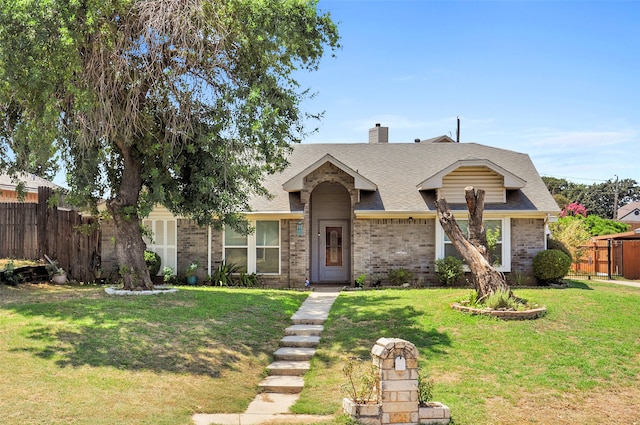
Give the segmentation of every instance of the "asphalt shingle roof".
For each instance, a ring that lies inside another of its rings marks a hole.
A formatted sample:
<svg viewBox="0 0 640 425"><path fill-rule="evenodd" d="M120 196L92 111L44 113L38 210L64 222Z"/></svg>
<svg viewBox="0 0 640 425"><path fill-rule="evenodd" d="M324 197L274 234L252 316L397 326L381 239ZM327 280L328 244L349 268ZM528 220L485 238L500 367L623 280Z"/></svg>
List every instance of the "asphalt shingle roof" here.
<svg viewBox="0 0 640 425"><path fill-rule="evenodd" d="M54 189L59 187L57 185L45 179L39 177L33 174L29 174L21 173L16 176L17 180L8 175L9 174L0 173L0 187L11 188L16 187L19 182L24 182L25 186L28 191L37 191L37 188L41 186L53 188Z"/></svg>
<svg viewBox="0 0 640 425"><path fill-rule="evenodd" d="M433 143L429 140L419 143L388 143L374 144L364 143L342 144L300 144L295 146L289 158L290 166L281 173L268 176L264 184L273 196L272 200L261 197L253 200L251 209L255 212L293 212L302 210L298 194L285 192L282 185L300 173L307 167L328 154L378 186L375 192L362 191L360 201L356 206L356 211L430 212L434 211L435 191L418 191L417 185L454 163L463 159L486 159L498 165L507 171L523 179L527 184L520 190L508 190L507 195L507 204L486 204L485 210L521 210L533 212L558 212L558 206L548 191L528 155L508 150L472 143ZM452 209L466 209L465 205L451 205Z"/></svg>

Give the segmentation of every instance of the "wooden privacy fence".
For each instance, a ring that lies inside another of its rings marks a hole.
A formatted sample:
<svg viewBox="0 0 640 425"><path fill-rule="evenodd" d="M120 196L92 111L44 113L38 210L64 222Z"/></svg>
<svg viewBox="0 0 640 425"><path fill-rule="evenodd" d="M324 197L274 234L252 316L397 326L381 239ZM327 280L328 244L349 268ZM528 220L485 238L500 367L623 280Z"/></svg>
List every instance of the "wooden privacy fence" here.
<svg viewBox="0 0 640 425"><path fill-rule="evenodd" d="M99 223L95 218L82 216L76 211L60 210L56 207L47 207L47 201L53 194L52 188L40 187L38 193L38 203L0 203L0 258L43 259L45 255L58 262L59 266L66 270L72 279L88 282L95 280L95 273L100 264L101 241Z"/></svg>
<svg viewBox="0 0 640 425"><path fill-rule="evenodd" d="M621 276L628 279L640 279L640 240L627 240L607 239L605 240L595 240L590 242L582 247L582 255L579 261L574 261L570 274L577 276L606 276L611 279L612 277Z"/></svg>

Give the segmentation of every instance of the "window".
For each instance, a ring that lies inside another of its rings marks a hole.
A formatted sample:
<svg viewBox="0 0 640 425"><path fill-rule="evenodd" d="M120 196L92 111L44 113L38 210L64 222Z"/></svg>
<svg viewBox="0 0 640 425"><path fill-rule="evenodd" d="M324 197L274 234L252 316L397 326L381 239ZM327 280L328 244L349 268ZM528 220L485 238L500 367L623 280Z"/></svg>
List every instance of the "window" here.
<svg viewBox="0 0 640 425"><path fill-rule="evenodd" d="M259 220L251 224L255 227L254 233L247 235L243 235L237 232L228 226L225 227L224 238L224 256L226 264L233 264L239 267L239 271L252 273L253 272L264 274L280 274L280 223L276 220Z"/></svg>
<svg viewBox="0 0 640 425"><path fill-rule="evenodd" d="M510 271L510 222L509 218L502 218L498 219L488 219L484 220L484 224L488 243L490 247L490 262L499 270L505 272ZM451 241L444 231L439 222L437 222L436 231L436 258L443 258L447 256L452 256L464 260L461 255L453 245ZM456 220L462 231L468 236L468 219L458 219Z"/></svg>
<svg viewBox="0 0 640 425"><path fill-rule="evenodd" d="M161 268L157 275L162 275L162 268L169 265L175 272L177 267L177 222L175 219L165 220L147 219L143 221L143 225L150 229L153 235L153 239L144 238L146 245L146 249L157 253L161 258Z"/></svg>

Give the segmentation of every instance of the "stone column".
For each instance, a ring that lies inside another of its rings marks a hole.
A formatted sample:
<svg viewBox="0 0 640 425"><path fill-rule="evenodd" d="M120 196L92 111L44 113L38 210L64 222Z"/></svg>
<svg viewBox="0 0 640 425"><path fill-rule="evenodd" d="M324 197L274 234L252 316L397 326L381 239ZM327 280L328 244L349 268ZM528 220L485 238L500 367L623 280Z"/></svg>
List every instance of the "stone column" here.
<svg viewBox="0 0 640 425"><path fill-rule="evenodd" d="M413 343L397 338L379 338L371 351L373 364L379 368L380 390L380 398L382 406L381 424L416 424L420 423L418 397L418 351Z"/></svg>

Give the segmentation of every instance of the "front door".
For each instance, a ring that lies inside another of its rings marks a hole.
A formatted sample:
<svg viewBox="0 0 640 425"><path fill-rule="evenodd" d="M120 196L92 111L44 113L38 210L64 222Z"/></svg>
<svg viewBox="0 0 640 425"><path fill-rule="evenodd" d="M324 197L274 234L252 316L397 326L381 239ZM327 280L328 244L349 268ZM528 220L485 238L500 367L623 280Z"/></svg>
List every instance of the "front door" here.
<svg viewBox="0 0 640 425"><path fill-rule="evenodd" d="M320 256L319 261L319 274L320 282L347 282L349 270L349 241L348 220L321 220L319 224L319 252Z"/></svg>

